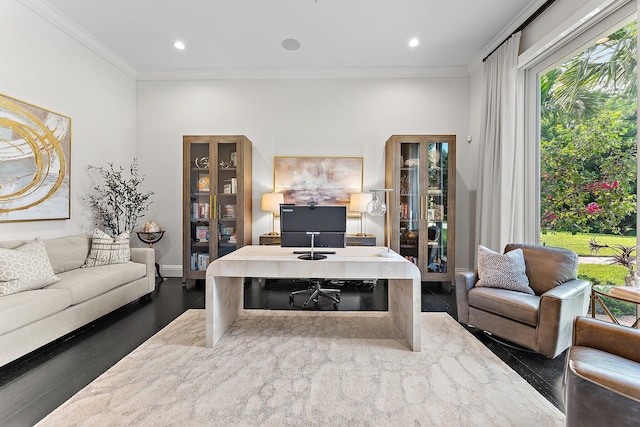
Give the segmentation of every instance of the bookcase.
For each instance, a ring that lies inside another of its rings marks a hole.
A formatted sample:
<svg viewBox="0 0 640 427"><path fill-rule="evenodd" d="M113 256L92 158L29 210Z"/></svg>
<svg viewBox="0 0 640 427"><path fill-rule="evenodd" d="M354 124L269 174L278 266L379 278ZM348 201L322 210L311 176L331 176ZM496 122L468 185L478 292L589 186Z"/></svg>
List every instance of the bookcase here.
<svg viewBox="0 0 640 427"><path fill-rule="evenodd" d="M452 281L455 274L455 230L456 158L455 135L393 135L386 141L386 172L385 179L386 187L393 190L389 193L390 239L390 248L419 266L423 281Z"/></svg>
<svg viewBox="0 0 640 427"><path fill-rule="evenodd" d="M186 285L188 279L204 279L207 267L210 262L233 251L242 246L251 244L252 236L251 200L252 190L251 186L252 142L245 136L189 135L183 137L183 285Z"/></svg>

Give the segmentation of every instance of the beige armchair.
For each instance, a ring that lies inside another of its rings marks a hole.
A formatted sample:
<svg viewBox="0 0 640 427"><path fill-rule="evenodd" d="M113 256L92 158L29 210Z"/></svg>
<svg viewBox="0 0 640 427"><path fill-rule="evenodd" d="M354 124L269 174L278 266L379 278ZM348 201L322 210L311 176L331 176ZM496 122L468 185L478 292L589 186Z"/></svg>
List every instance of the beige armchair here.
<svg viewBox="0 0 640 427"><path fill-rule="evenodd" d="M480 329L553 359L568 348L571 342L573 322L576 316L585 315L587 311L590 297L590 283L577 278L578 257L574 252L566 249L534 245L508 244L505 249L505 253L518 248L522 249L524 257L527 277L535 295L510 290L475 286L479 278L477 271L464 272L456 274L456 293L458 321Z"/></svg>
<svg viewBox="0 0 640 427"><path fill-rule="evenodd" d="M566 426L637 426L640 421L640 330L614 324L586 317L578 317L575 321L573 335L573 343L569 351L565 371L565 384Z"/></svg>

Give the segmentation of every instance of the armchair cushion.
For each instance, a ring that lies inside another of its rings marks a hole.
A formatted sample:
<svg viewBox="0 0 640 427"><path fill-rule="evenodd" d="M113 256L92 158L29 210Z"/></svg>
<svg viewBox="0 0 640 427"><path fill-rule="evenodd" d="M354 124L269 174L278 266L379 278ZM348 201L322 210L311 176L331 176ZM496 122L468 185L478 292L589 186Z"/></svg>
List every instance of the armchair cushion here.
<svg viewBox="0 0 640 427"><path fill-rule="evenodd" d="M530 295L534 295L534 291L529 285L529 281L525 271L525 262L522 249L516 249L504 254L497 253L479 244L478 251L478 272L479 280L476 284L477 287L499 288L514 291L522 292Z"/></svg>
<svg viewBox="0 0 640 427"><path fill-rule="evenodd" d="M505 248L505 254L521 248L524 257L529 286L534 290L536 295L541 295L559 285L577 277L578 265L578 257L576 253L568 249L535 245L518 244L510 243Z"/></svg>
<svg viewBox="0 0 640 427"><path fill-rule="evenodd" d="M540 302L540 297L519 292L515 292L503 289L485 288L474 288L468 293L469 305L481 310L492 313L505 318L512 319L531 326L536 327L538 323L538 313Z"/></svg>

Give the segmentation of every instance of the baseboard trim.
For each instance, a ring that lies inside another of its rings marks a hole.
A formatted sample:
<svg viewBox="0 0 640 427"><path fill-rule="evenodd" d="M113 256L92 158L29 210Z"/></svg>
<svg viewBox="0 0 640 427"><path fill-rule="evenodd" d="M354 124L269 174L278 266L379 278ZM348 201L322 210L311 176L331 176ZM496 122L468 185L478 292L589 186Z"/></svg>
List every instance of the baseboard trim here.
<svg viewBox="0 0 640 427"><path fill-rule="evenodd" d="M182 277L183 273L182 269L182 265L160 265L160 270L163 277Z"/></svg>

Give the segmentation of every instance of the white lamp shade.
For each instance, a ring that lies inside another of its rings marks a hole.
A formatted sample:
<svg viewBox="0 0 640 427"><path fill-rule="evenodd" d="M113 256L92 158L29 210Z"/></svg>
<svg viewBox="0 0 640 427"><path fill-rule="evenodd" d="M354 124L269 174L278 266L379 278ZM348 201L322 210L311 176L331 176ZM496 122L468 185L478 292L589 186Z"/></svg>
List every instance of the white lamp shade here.
<svg viewBox="0 0 640 427"><path fill-rule="evenodd" d="M349 212L366 212L368 205L372 199L372 193L368 192L369 193L351 193L350 195Z"/></svg>
<svg viewBox="0 0 640 427"><path fill-rule="evenodd" d="M284 197L283 193L265 193L262 195L261 206L261 210L264 211L275 212L279 212L280 208L280 205L284 203Z"/></svg>

